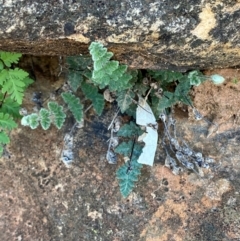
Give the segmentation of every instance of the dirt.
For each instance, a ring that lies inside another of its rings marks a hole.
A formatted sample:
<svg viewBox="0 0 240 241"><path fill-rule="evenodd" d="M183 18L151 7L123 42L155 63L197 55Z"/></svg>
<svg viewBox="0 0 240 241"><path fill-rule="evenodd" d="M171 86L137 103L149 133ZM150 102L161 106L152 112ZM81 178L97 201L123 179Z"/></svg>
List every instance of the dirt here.
<svg viewBox="0 0 240 241"><path fill-rule="evenodd" d="M239 216L240 206L240 173L239 148L240 132L238 121L237 91L239 87L239 71L234 69L228 70L214 70L208 74L217 72L228 78L223 86L214 86L208 81L194 90L193 94L194 104L206 119L219 124L219 130L207 138L210 126L209 122L202 120L198 122L191 119L191 109L189 115L181 110L176 110L175 116L177 120L177 135L185 140L195 150L200 150L206 155L215 159L215 163L201 177L191 172L186 172L182 175L176 176L164 166L165 155L159 142L154 167L144 167L140 178L134 190L126 200L121 196L115 174L117 169L123 162L120 156L117 165L108 164L105 158L110 133L107 128L116 110L116 106L106 104L103 115L99 117L91 110L87 112L83 128L74 130L74 162L67 168L59 159L63 144L64 135L69 132L73 124L73 119L69 117L64 129L58 131L54 126L47 132L40 129L34 130L19 125L18 129L11 133L11 143L8 149L9 154L2 158L0 164L0 226L1 240L30 241L34 240L55 241L95 240L100 241L139 241L235 241L240 240L240 220ZM64 75L58 76L61 71L58 57L44 58L33 57L26 59L22 66L30 71L36 79L35 83L28 89L25 100L24 105L30 111L34 105L31 101L32 93L41 91L44 99L64 82ZM231 122L229 118L235 116ZM161 129L159 135L161 141Z"/></svg>

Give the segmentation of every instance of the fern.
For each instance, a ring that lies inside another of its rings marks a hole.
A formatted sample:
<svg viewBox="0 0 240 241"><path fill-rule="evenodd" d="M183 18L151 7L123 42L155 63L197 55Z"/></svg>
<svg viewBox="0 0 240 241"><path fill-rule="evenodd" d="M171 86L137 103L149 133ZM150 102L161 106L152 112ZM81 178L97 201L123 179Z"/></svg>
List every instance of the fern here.
<svg viewBox="0 0 240 241"><path fill-rule="evenodd" d="M194 70L196 71L193 71L189 72L188 77L190 84L191 85L199 86L202 82L206 80L206 79L200 71Z"/></svg>
<svg viewBox="0 0 240 241"><path fill-rule="evenodd" d="M49 129L49 128L51 124L51 118L50 113L47 109L43 108L42 107L39 113L40 117L40 122L43 129L45 130Z"/></svg>
<svg viewBox="0 0 240 241"><path fill-rule="evenodd" d="M126 124L122 126L119 130L117 134L117 136L128 137L135 136L139 136L144 133L143 132L138 125L137 125L133 122L131 120L130 124Z"/></svg>
<svg viewBox="0 0 240 241"><path fill-rule="evenodd" d="M62 93L61 95L63 99L68 106L68 107L77 121L80 122L82 120L83 116L83 107L81 103L80 104L80 99L73 95L73 94L64 92L66 93Z"/></svg>
<svg viewBox="0 0 240 241"><path fill-rule="evenodd" d="M12 130L12 129L17 127L17 123L13 120L9 114L5 113L0 113L0 128L3 129Z"/></svg>
<svg viewBox="0 0 240 241"><path fill-rule="evenodd" d="M165 89L165 87L169 85L169 83L171 83L178 80L182 79L185 76L182 73L173 71L165 70L161 70L155 71L151 70L153 71L148 71L151 77L160 82L162 88Z"/></svg>
<svg viewBox="0 0 240 241"><path fill-rule="evenodd" d="M141 173L142 164L139 164L137 160L141 154L142 150L142 146L130 140L131 141L125 142L123 142L115 148L114 152L122 155L126 157L130 157L130 160L118 169L116 174L119 181L120 191L123 196L123 197L127 197L133 189L135 184L134 184L138 179L138 177ZM142 132L139 126L138 126L132 122L129 123L131 124L126 124L120 128L120 129L117 134L119 136L126 137L130 137L140 135L142 134Z"/></svg>
<svg viewBox="0 0 240 241"><path fill-rule="evenodd" d="M9 143L10 139L6 133L6 130L10 130L17 127L17 125L13 118L19 118L20 116L19 112L20 108L20 104L22 103L24 92L27 86L33 82L28 76L28 73L21 69L17 68L12 68L12 64L17 64L19 60L22 55L18 53L0 52L0 92L1 90L0 97L0 152L3 153L3 146Z"/></svg>
<svg viewBox="0 0 240 241"><path fill-rule="evenodd" d="M8 97L7 96L4 100L4 97L2 101L1 112L6 113L7 113L13 117L15 118L19 118L21 117L20 113L19 115L20 105L16 102L10 98Z"/></svg>
<svg viewBox="0 0 240 241"><path fill-rule="evenodd" d="M105 103L103 95L102 95L98 93L98 89L97 87L92 85L85 82L84 81L81 85L81 88L83 92L86 97L86 98L91 100L94 108L97 114L100 115L101 115L104 108L104 105Z"/></svg>
<svg viewBox="0 0 240 241"><path fill-rule="evenodd" d="M48 107L49 109L52 113L54 117L53 122L55 126L59 129L61 129L61 127L62 127L66 117L66 115L63 111L63 107L59 105L55 102L48 102Z"/></svg>
<svg viewBox="0 0 240 241"><path fill-rule="evenodd" d="M81 84L83 80L83 76L78 72L80 71L70 70L69 69L68 76L69 84L73 91L76 92Z"/></svg>
<svg viewBox="0 0 240 241"><path fill-rule="evenodd" d="M133 143L133 141L129 141L127 142L123 142L117 146L118 147L114 149L115 153L121 154L121 155L125 156L125 157L130 155L132 149Z"/></svg>
<svg viewBox="0 0 240 241"><path fill-rule="evenodd" d="M28 125L32 128L30 129L36 129L38 127L39 123L39 118L37 113L33 113L29 115L24 117L26 121L27 125Z"/></svg>
<svg viewBox="0 0 240 241"><path fill-rule="evenodd" d="M3 144L7 144L11 141L10 140L8 136L4 131L0 131L0 143Z"/></svg>
<svg viewBox="0 0 240 241"><path fill-rule="evenodd" d="M137 105L135 104L131 104L125 112L128 116L132 116L135 120L136 118L136 113Z"/></svg>
<svg viewBox="0 0 240 241"><path fill-rule="evenodd" d="M101 89L105 88L107 86L109 87L110 91L122 90L130 88L132 86L130 82L132 78L131 74L127 73L127 66L125 65L119 65L118 61L109 60L114 55L110 52L107 52L107 51L106 47L105 49L102 44L96 42L92 42L89 48L90 52L91 55L94 62L92 76L92 81Z"/></svg>
<svg viewBox="0 0 240 241"><path fill-rule="evenodd" d="M197 85L205 79L202 74L198 71L193 71L187 74L183 74L178 72L170 71L149 71L149 74L154 78L159 81L160 85L163 89L163 93L161 98L157 98L152 93L152 107L155 114L158 115L165 109L171 107L177 103L179 101L184 103L185 104L190 105L188 104L192 102L188 100L191 98L188 95L188 94L192 86L193 85ZM170 92L169 87L173 81L176 85L174 92Z"/></svg>
<svg viewBox="0 0 240 241"><path fill-rule="evenodd" d="M88 66L92 65L92 60L90 57L82 56L71 56L66 58L69 68L67 76L68 81L73 91L76 92L77 90L80 86L84 79L84 76L89 77L91 76L91 73L89 69L88 71Z"/></svg>
<svg viewBox="0 0 240 241"><path fill-rule="evenodd" d="M125 90L118 92L117 97L118 95L117 99L118 105L122 113L124 113L129 107L132 103L132 99L134 98L135 94L130 90Z"/></svg>
<svg viewBox="0 0 240 241"><path fill-rule="evenodd" d="M63 107L59 105L55 102L48 102L48 106L49 110L43 108L38 112L40 113L33 113L29 115L24 116L21 120L21 124L24 126L30 126L31 129L35 129L39 126L39 122L44 130L50 129L49 128L52 122L59 130L62 127L66 117L65 113L63 111Z"/></svg>
<svg viewBox="0 0 240 241"><path fill-rule="evenodd" d="M123 165L117 170L116 174L117 178L119 181L120 191L124 198L125 197L126 198L131 192L133 189L135 184L134 184L138 179L138 177L141 173L142 164L139 164L137 161L142 151L142 147L140 145L136 144L135 143L133 150L131 158L131 160ZM129 142L131 149L133 144Z"/></svg>
<svg viewBox="0 0 240 241"><path fill-rule="evenodd" d="M18 63L19 60L22 55L18 53L2 52L0 52L0 58L4 63L7 67L11 67L11 66L14 62L15 64Z"/></svg>
<svg viewBox="0 0 240 241"><path fill-rule="evenodd" d="M178 100L174 94L174 93L166 91L165 91L163 96L162 98L158 98L155 96L152 97L152 108L156 116L160 116L159 115L163 110L172 106L175 105Z"/></svg>
<svg viewBox="0 0 240 241"><path fill-rule="evenodd" d="M92 59L90 57L86 56L70 56L66 58L67 65L69 66L70 70L81 71L85 71L88 67L92 65Z"/></svg>
<svg viewBox="0 0 240 241"><path fill-rule="evenodd" d="M21 105L24 94L25 87L29 85L29 84L33 82L28 77L28 73L18 68L14 68L16 69L12 69L6 70L8 69L3 69L0 74L0 84L2 87L1 91L3 92L1 93L8 93L11 99L16 100L19 105L20 103Z"/></svg>

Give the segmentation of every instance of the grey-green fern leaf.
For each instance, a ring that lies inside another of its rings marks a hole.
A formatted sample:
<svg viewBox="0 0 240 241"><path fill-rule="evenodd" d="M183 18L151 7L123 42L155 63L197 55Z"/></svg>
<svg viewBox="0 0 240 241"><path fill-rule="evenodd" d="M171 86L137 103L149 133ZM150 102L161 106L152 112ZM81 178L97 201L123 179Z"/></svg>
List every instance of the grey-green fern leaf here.
<svg viewBox="0 0 240 241"><path fill-rule="evenodd" d="M80 104L80 99L74 95L70 93L64 92L66 93L62 93L61 95L63 99L68 106L68 107L77 121L80 122L82 120L83 116L83 107L81 103Z"/></svg>
<svg viewBox="0 0 240 241"><path fill-rule="evenodd" d="M66 115L63 111L63 107L59 105L55 102L48 102L48 107L51 112L52 113L54 118L53 121L54 125L59 129L61 129L61 127L62 127L66 117Z"/></svg>
<svg viewBox="0 0 240 241"><path fill-rule="evenodd" d="M39 113L40 117L40 122L43 129L45 130L49 129L49 128L51 124L50 113L47 109L43 108L42 107Z"/></svg>

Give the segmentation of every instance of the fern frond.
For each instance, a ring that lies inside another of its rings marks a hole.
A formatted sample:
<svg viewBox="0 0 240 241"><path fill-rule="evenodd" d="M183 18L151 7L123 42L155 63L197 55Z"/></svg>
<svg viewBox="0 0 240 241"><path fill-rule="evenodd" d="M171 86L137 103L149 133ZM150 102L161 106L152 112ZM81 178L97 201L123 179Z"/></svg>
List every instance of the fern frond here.
<svg viewBox="0 0 240 241"><path fill-rule="evenodd" d="M100 115L101 115L104 108L104 105L105 103L103 95L102 95L98 93L98 89L97 87L92 85L85 82L84 81L81 85L81 89L86 97L86 98L91 100L94 108L97 114Z"/></svg>
<svg viewBox="0 0 240 241"><path fill-rule="evenodd" d="M51 124L50 113L47 109L43 108L42 107L39 113L40 117L40 122L43 129L45 130L49 129L49 128Z"/></svg>
<svg viewBox="0 0 240 241"><path fill-rule="evenodd" d="M25 116L21 119L21 124L24 126L30 126L31 129L36 129L38 127L39 123L39 117L37 113L32 113L32 114Z"/></svg>
<svg viewBox="0 0 240 241"><path fill-rule="evenodd" d="M120 154L126 157L127 156L129 156L132 150L133 145L133 141L129 141L127 142L123 142L117 146L117 149L116 147L114 151L116 151L114 152Z"/></svg>
<svg viewBox="0 0 240 241"><path fill-rule="evenodd" d="M125 112L128 116L132 116L135 120L136 118L136 113L137 105L135 104L131 104L127 109Z"/></svg>
<svg viewBox="0 0 240 241"><path fill-rule="evenodd" d="M173 92L164 91L164 96L162 98L152 97L152 108L157 117L163 110L172 106L175 104L176 104L177 100Z"/></svg>
<svg viewBox="0 0 240 241"><path fill-rule="evenodd" d="M189 72L188 76L189 82L190 80L190 85L192 85L199 86L202 82L206 80L206 79L200 71L194 70L196 71L193 71Z"/></svg>
<svg viewBox="0 0 240 241"><path fill-rule="evenodd" d="M124 198L125 198L130 194L134 187L135 183L138 179L138 178L141 173L141 171L142 165L138 163L136 159L133 159L131 162L131 168L129 171L129 163L126 163L117 170L116 174L117 178L119 181L120 191Z"/></svg>
<svg viewBox="0 0 240 241"><path fill-rule="evenodd" d="M19 60L22 55L23 54L16 53L4 52L0 52L0 58L4 63L7 67L11 67L11 64L14 63L18 63Z"/></svg>
<svg viewBox="0 0 240 241"><path fill-rule="evenodd" d="M107 75L105 70L103 69L99 69L101 70L94 70L92 74L92 81L99 86L100 89L105 88L113 79L113 77L109 75Z"/></svg>
<svg viewBox="0 0 240 241"><path fill-rule="evenodd" d="M138 145L140 144L135 143L131 157L131 159L130 161L126 163L118 169L116 174L119 181L120 191L122 195L126 198L134 188L134 181L135 183L138 179L138 177L141 173L142 164L138 163L138 161L137 161L142 152L142 146ZM131 142L129 146L133 147L132 146L133 142L132 144Z"/></svg>
<svg viewBox="0 0 240 241"><path fill-rule="evenodd" d="M136 136L140 136L143 132L138 125L137 125L133 122L131 120L130 124L126 124L121 127L117 133L117 136L128 137Z"/></svg>
<svg viewBox="0 0 240 241"><path fill-rule="evenodd" d="M3 103L0 109L1 112L10 114L11 115L15 118L18 118L22 116L19 114L20 106L18 103L10 98L6 98Z"/></svg>
<svg viewBox="0 0 240 241"><path fill-rule="evenodd" d="M80 104L80 99L73 95L73 94L65 92L66 93L62 93L61 95L63 99L68 106L68 107L77 121L80 122L82 120L83 116L83 107L81 103Z"/></svg>
<svg viewBox="0 0 240 241"><path fill-rule="evenodd" d="M145 96L146 95L146 91L149 90L149 86L147 85L142 84L144 83L136 83L134 86L134 90L138 92L137 93L141 96Z"/></svg>
<svg viewBox="0 0 240 241"><path fill-rule="evenodd" d="M183 74L179 72L173 71L164 70L160 70L154 71L156 70L151 70L147 72L151 75L151 77L161 82L161 84L166 85L168 83L169 83L179 80L183 77Z"/></svg>
<svg viewBox="0 0 240 241"><path fill-rule="evenodd" d="M28 86L34 82L34 80L32 79L28 76L22 80L25 84L24 89L25 90Z"/></svg>
<svg viewBox="0 0 240 241"><path fill-rule="evenodd" d="M0 71L3 70L4 66L2 61L0 59Z"/></svg>
<svg viewBox="0 0 240 241"><path fill-rule="evenodd" d="M20 69L16 68L15 69L11 69L7 70L5 69L1 71L0 79L0 83L2 86L2 90L0 90L4 93L7 92L11 98L17 101L17 103L21 104L22 103L24 88L26 85L24 82L24 80L27 76L28 78L28 73Z"/></svg>
<svg viewBox="0 0 240 241"><path fill-rule="evenodd" d="M92 85L85 82L84 81L81 85L81 89L83 92L86 98L92 100L95 98L97 93L98 93L98 89L97 87Z"/></svg>
<svg viewBox="0 0 240 241"><path fill-rule="evenodd" d="M2 144L6 144L10 143L10 141L9 137L4 131L0 131L0 143Z"/></svg>
<svg viewBox="0 0 240 241"><path fill-rule="evenodd" d="M6 113L0 113L0 128L11 130L12 130L12 129L17 127L17 123L14 121L12 119L10 115Z"/></svg>
<svg viewBox="0 0 240 241"><path fill-rule="evenodd" d="M124 113L129 107L132 103L132 99L134 98L135 94L130 90L124 90L122 91L117 93L117 97L116 101L118 102L118 105L122 113Z"/></svg>
<svg viewBox="0 0 240 241"><path fill-rule="evenodd" d="M99 116L102 114L104 108L105 102L103 95L102 95L98 93L96 96L96 98L92 101L93 107L96 112Z"/></svg>
<svg viewBox="0 0 240 241"><path fill-rule="evenodd" d="M76 92L77 90L81 84L83 80L83 76L81 75L80 71L70 70L68 72L68 76L67 76L69 84L73 91Z"/></svg>
<svg viewBox="0 0 240 241"><path fill-rule="evenodd" d="M53 122L55 126L59 129L62 127L66 117L66 115L63 111L63 107L59 105L55 102L48 102L48 107L50 111L51 111L54 116L54 118Z"/></svg>
<svg viewBox="0 0 240 241"><path fill-rule="evenodd" d="M89 66L92 65L92 61L91 57L87 56L70 56L66 58L66 61L68 65L71 70L80 71L78 72L83 71Z"/></svg>
<svg viewBox="0 0 240 241"><path fill-rule="evenodd" d="M109 62L110 60L113 56L113 53L109 52L108 52L104 54L104 56L98 60L94 61L94 68L95 70L99 70L103 68L103 66L107 64L108 60Z"/></svg>
<svg viewBox="0 0 240 241"><path fill-rule="evenodd" d="M107 52L107 50L104 46L103 48L103 45L97 42L92 42L89 48L90 52L90 53L92 56L93 61L97 61L103 57Z"/></svg>
<svg viewBox="0 0 240 241"><path fill-rule="evenodd" d="M132 82L132 76L131 74L127 72L127 66L125 65L121 65L114 71L113 71L112 75L112 79L109 83L109 89L112 91L120 90L119 91L131 88L134 83L134 78Z"/></svg>
<svg viewBox="0 0 240 241"><path fill-rule="evenodd" d="M7 83L8 77L8 70L6 69L4 69L0 71L0 84L2 87L5 83L6 81Z"/></svg>
<svg viewBox="0 0 240 241"><path fill-rule="evenodd" d="M127 66L125 65L119 65L118 61L109 60L114 55L110 52L107 52L107 49L101 44L96 42L92 42L89 48L90 52L90 53L94 62L94 67L91 80L101 88L101 89L106 87L107 86L109 87L110 91L119 90L123 90L129 88L131 85L130 81L132 77L129 73L125 72L127 71Z"/></svg>

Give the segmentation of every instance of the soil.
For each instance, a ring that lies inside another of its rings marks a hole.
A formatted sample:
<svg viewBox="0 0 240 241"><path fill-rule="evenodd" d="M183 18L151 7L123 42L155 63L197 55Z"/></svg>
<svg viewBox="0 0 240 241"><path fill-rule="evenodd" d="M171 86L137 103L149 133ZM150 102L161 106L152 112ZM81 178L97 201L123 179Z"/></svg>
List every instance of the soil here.
<svg viewBox="0 0 240 241"><path fill-rule="evenodd" d="M188 113L176 108L175 115L177 122L177 136L185 140L195 151L200 150L206 155L214 158L215 162L209 169L203 171L203 178L190 171L176 177L164 164L165 156L159 141L154 167L144 167L140 178L131 194L125 199L121 196L115 174L118 167L124 163L119 155L118 165L110 165L105 159L110 133L107 128L116 110L116 106L107 103L103 115L99 117L91 110L86 115L83 128L74 130L74 161L68 168L60 159L64 135L70 131L74 122L70 115L64 129L58 131L54 126L47 132L39 128L34 130L19 125L18 129L11 133L11 143L0 163L0 226L1 240L31 241L35 240L54 241L86 241L90 240L107 241L226 241L240 240L240 195L239 191L240 181L240 168L239 147L240 136L238 104L240 83L240 72L236 69L209 70L205 74L217 73L226 77L226 82L220 86L216 86L208 82L194 89L192 94L194 105L203 115L205 119L197 122L191 118L191 108ZM58 57L26 57L21 66L31 72L36 81L28 90L24 105L30 112L35 104L31 102L32 92L42 92L43 100L53 91L60 87L65 80L63 75L58 76L61 70ZM209 121L217 123L220 127L207 138L211 125ZM161 141L161 127L158 135Z"/></svg>

